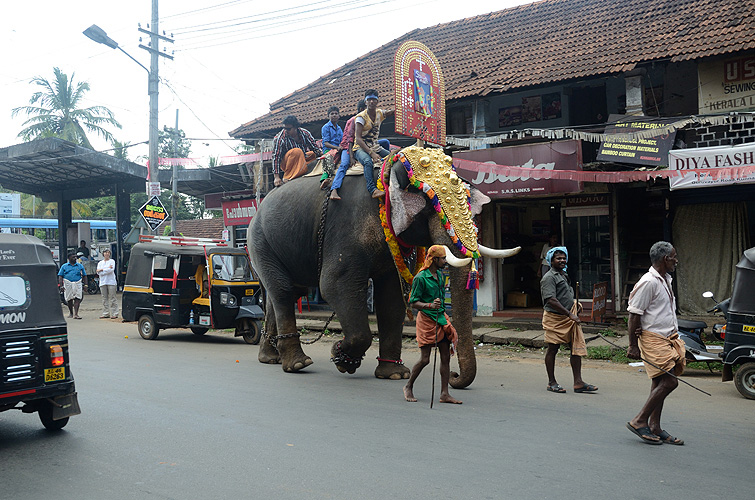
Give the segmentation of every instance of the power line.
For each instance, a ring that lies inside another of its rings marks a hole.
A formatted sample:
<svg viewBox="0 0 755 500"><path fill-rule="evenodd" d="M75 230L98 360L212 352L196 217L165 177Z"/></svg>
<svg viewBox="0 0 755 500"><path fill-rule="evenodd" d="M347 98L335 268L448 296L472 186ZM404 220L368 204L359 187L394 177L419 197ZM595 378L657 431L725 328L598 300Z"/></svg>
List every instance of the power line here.
<svg viewBox="0 0 755 500"><path fill-rule="evenodd" d="M176 14L168 15L160 18L160 21L173 18L181 17L197 13L206 11L219 9L227 7L236 4L243 3L247 3L255 0L234 0L231 1L215 5L201 8Z"/></svg>

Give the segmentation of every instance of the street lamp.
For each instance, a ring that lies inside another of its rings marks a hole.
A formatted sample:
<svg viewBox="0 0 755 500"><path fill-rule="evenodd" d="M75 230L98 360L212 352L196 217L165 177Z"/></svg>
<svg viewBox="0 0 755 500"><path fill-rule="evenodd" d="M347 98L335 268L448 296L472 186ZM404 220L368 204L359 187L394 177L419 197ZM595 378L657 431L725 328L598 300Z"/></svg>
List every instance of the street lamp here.
<svg viewBox="0 0 755 500"><path fill-rule="evenodd" d="M148 69L133 57L121 48L116 41L107 36L106 32L96 25L92 25L83 32L87 37L96 42L121 51L145 70L148 74L148 92L150 100L149 131L149 151L148 180L150 183L159 182L158 173L158 81L157 56L153 55L153 64L151 64L152 70Z"/></svg>

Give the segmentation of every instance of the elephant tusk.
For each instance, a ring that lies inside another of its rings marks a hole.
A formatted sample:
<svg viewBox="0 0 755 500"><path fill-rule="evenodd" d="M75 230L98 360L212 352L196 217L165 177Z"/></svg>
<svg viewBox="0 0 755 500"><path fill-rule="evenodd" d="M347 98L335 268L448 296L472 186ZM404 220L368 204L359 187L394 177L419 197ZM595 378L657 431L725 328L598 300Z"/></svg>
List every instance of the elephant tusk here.
<svg viewBox="0 0 755 500"><path fill-rule="evenodd" d="M471 262L472 258L459 258L453 255L449 247L444 245L446 252L446 260L448 264L454 267L460 268L466 266Z"/></svg>
<svg viewBox="0 0 755 500"><path fill-rule="evenodd" d="M492 249L484 246L480 244L478 244L479 253L483 256L493 258L505 258L513 256L517 254L522 250L520 246L510 249Z"/></svg>

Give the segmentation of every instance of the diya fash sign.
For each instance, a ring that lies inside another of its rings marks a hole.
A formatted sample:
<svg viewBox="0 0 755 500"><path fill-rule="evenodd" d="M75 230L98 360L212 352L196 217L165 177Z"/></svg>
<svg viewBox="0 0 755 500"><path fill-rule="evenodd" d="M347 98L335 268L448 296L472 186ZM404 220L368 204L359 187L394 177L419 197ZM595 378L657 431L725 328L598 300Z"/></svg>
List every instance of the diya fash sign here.
<svg viewBox="0 0 755 500"><path fill-rule="evenodd" d="M669 177L670 190L708 187L714 187L726 185L755 183L755 144L751 143L745 145L673 150L669 153L669 169L681 171L683 175ZM712 175L710 169L720 170L720 175ZM725 169L739 169L728 174ZM708 171L699 171L705 169Z"/></svg>
<svg viewBox="0 0 755 500"><path fill-rule="evenodd" d="M244 199L246 200L223 201L222 204L222 209L225 226L245 226L249 224L257 212L257 201L254 199Z"/></svg>

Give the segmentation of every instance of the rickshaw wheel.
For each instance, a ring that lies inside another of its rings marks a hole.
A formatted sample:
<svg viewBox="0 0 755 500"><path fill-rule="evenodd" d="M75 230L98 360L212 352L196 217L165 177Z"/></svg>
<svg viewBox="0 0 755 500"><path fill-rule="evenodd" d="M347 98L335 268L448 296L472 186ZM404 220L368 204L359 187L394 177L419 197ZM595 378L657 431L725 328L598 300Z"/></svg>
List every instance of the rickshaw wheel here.
<svg viewBox="0 0 755 500"><path fill-rule="evenodd" d="M69 420L69 416L62 419L54 420L52 419L53 407L49 402L45 401L39 408L38 413L39 418L43 426L48 430L55 431L59 430L66 426Z"/></svg>
<svg viewBox="0 0 755 500"><path fill-rule="evenodd" d="M159 328L152 317L151 315L145 314L140 317L138 323L138 330L142 338L148 340L152 340L156 339L159 333Z"/></svg>
<svg viewBox="0 0 755 500"><path fill-rule="evenodd" d="M209 329L204 327L191 327L190 330L196 335L200 336L205 334Z"/></svg>
<svg viewBox="0 0 755 500"><path fill-rule="evenodd" d="M262 329L259 321L254 321L247 318L239 320L236 329L236 336L240 335L247 344L254 345L258 344L261 338Z"/></svg>
<svg viewBox="0 0 755 500"><path fill-rule="evenodd" d="M755 362L749 362L743 364L739 367L734 375L734 382L737 389L744 398L751 399L755 399Z"/></svg>

